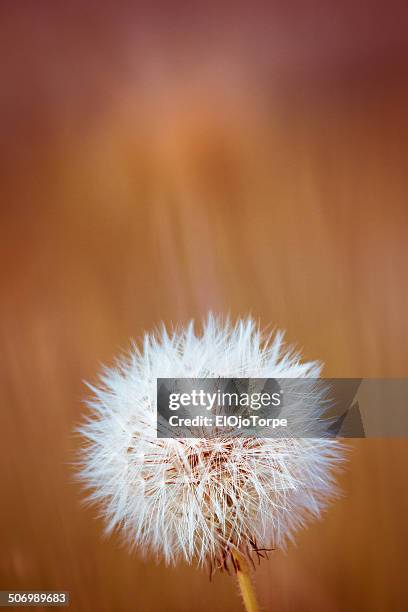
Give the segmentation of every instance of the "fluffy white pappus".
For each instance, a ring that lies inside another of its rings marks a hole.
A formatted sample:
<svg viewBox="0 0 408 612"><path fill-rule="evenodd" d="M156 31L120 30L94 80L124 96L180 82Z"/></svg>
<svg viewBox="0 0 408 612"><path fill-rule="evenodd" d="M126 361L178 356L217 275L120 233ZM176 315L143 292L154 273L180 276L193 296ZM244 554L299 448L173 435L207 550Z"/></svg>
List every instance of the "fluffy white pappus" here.
<svg viewBox="0 0 408 612"><path fill-rule="evenodd" d="M284 546L294 533L311 519L320 517L321 512L336 494L334 472L343 462L344 450L339 440L324 438L269 438L157 439L156 402L156 378L198 377L203 378L317 378L322 366L316 362L302 363L298 354L284 346L282 332L265 335L250 317L233 324L210 315L203 324L201 333L196 333L192 322L185 328L179 328L169 334L163 326L158 334L145 334L142 350L134 345L128 356L119 359L115 368L103 370L99 388L92 387L94 397L88 402L91 412L80 430L85 442L80 458L79 477L88 489L88 500L99 504L107 523L107 531L120 530L132 547L137 546L142 552L152 552L167 562L175 562L180 558L201 564L207 560L212 568L225 567L234 548L247 556L263 556L263 551ZM323 411L321 395L311 393L305 409L296 408L304 422Z"/></svg>

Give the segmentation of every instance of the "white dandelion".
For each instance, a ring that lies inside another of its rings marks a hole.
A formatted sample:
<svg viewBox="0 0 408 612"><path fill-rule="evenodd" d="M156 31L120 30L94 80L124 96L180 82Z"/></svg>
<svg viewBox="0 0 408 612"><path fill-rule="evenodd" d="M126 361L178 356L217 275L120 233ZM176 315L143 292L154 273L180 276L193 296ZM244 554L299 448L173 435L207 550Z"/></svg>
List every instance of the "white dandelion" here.
<svg viewBox="0 0 408 612"><path fill-rule="evenodd" d="M234 567L242 581L243 593L248 609L255 609L243 570L252 558L263 557L267 550L284 547L297 531L313 519L319 518L322 511L337 493L333 473L343 460L343 449L339 440L324 438L245 438L241 437L164 439L157 438L156 401L157 378L319 378L322 365L316 362L302 363L298 354L284 346L282 332L266 336L250 317L233 325L209 315L202 328L202 334L197 334L192 323L169 334L163 326L159 333L145 335L142 349L134 346L128 355L118 360L116 367L102 371L100 387L92 387L93 397L88 403L92 412L80 430L86 442L82 451L79 476L89 490L89 500L98 503L105 518L107 532L122 531L131 546L145 552L152 552L170 564L183 557L187 562L208 563L212 569ZM297 407L299 418L305 423L323 412L323 394L316 392L303 407Z"/></svg>

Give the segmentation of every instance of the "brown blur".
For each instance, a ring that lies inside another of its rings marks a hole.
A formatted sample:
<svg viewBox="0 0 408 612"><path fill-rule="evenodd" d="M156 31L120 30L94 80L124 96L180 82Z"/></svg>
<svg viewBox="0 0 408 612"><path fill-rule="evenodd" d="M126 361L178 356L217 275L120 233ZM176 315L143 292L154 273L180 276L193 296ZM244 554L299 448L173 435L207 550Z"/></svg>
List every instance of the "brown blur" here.
<svg viewBox="0 0 408 612"><path fill-rule="evenodd" d="M408 303L407 273L408 31L404 5L337 2L259 6L195 10L181 3L156 8L103 2L2 4L1 155L0 364L1 432L0 589L71 590L72 611L233 611L241 608L234 579L219 573L210 584L205 573L183 565L170 569L122 548L119 538L102 539L103 524L95 509L81 507L82 494L70 467L79 443L73 432L84 411L85 380L94 381L100 366L161 321L169 324L202 318L209 309L235 317L251 313L262 324L286 329L289 343L296 343L306 358L324 360L326 376L407 377ZM408 608L406 568L408 494L406 475L408 441L372 439L353 443L350 467L342 477L344 496L320 522L301 534L287 554L276 552L257 570L255 579L264 610L289 612L402 611Z"/></svg>

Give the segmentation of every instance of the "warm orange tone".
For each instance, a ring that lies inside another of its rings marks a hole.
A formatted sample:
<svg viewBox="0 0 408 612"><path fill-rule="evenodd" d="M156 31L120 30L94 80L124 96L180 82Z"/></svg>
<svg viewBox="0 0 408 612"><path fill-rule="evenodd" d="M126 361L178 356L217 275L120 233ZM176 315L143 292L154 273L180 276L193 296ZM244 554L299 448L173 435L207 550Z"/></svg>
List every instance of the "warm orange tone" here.
<svg viewBox="0 0 408 612"><path fill-rule="evenodd" d="M234 579L219 573L210 584L206 574L186 566L170 570L122 549L117 539L104 540L96 511L80 507L81 490L73 481L71 465L78 442L72 431L83 413L84 380L94 381L100 366L158 322L183 322L212 310L237 316L251 312L263 324L286 328L288 341L297 343L307 359L323 359L327 376L407 376L408 304L407 271L408 115L403 50L389 28L381 28L382 14L372 38L345 40L347 28L324 33L305 16L285 18L285 43L270 39L269 60L276 50L277 68L260 66L264 51L241 53L246 36L205 44L184 24L190 35L171 38L130 36L131 20L100 11L94 23L86 11L60 16L54 7L49 19L35 8L17 10L17 3L2 23L6 48L3 124L0 285L0 428L1 434L0 589L70 589L74 612L235 611L240 606ZM301 535L287 556L277 551L255 574L261 609L285 612L402 612L408 605L406 572L408 495L406 483L408 441L365 440L353 443L350 467L341 479L345 495L320 523ZM333 59L331 40L343 48ZM311 56L305 55L311 41L316 40ZM291 39L291 19L298 19ZM298 34L312 27L311 37ZM242 18L243 29L254 23Z"/></svg>

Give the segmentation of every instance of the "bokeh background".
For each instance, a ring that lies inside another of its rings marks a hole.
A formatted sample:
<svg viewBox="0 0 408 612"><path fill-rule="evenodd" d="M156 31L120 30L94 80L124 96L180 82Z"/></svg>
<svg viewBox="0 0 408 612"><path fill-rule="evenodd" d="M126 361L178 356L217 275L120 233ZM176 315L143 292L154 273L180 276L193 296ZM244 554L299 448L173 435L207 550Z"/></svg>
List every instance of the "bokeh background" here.
<svg viewBox="0 0 408 612"><path fill-rule="evenodd" d="M333 1L248 3L72 2L1 2L1 88L0 395L1 415L0 589L59 589L71 591L71 610L82 612L240 610L235 580L219 573L210 584L206 573L184 566L170 569L122 548L119 538L102 539L102 524L95 509L81 507L82 492L73 478L72 464L79 442L73 432L84 411L85 380L94 381L101 363L111 364L114 355L161 321L169 325L203 317L209 309L235 317L252 313L262 324L281 327L307 358L324 360L326 376L407 377L408 293L407 283L408 19L406 2ZM354 442L349 469L341 478L344 497L285 554L277 552L256 571L255 579L263 609L290 612L401 611L408 609L407 552L407 481L408 441L372 439Z"/></svg>

